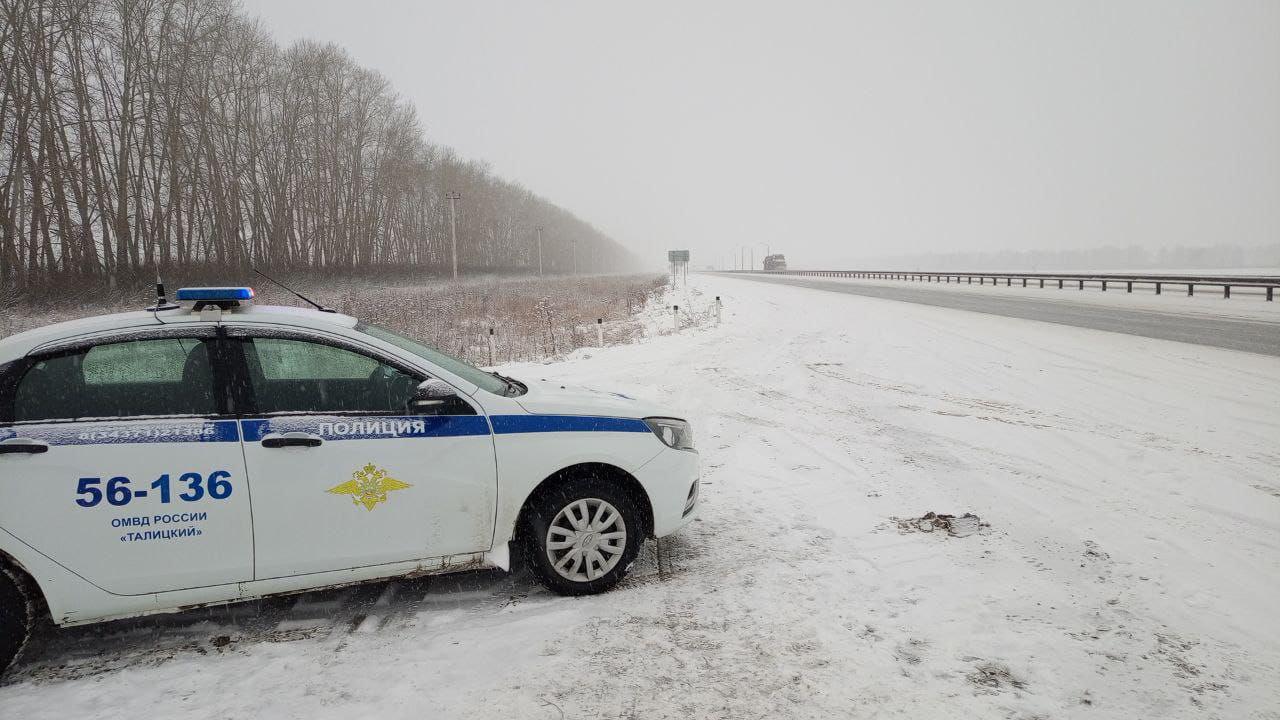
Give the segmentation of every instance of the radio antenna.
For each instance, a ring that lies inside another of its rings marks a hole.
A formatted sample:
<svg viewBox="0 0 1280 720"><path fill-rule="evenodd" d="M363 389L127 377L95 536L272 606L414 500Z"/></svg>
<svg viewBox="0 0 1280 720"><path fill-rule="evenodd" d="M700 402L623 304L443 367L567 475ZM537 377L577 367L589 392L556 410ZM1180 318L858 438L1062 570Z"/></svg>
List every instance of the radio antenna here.
<svg viewBox="0 0 1280 720"><path fill-rule="evenodd" d="M335 310L325 307L301 294L262 272L255 267L250 267L253 272L295 296L301 300L312 306L318 311L330 313L336 313Z"/></svg>
<svg viewBox="0 0 1280 720"><path fill-rule="evenodd" d="M154 314L160 311L178 309L180 306L167 300L165 287L160 275L160 270L158 264L156 267L156 277L155 288L157 301L155 305L146 309ZM158 314L155 319L159 320Z"/></svg>

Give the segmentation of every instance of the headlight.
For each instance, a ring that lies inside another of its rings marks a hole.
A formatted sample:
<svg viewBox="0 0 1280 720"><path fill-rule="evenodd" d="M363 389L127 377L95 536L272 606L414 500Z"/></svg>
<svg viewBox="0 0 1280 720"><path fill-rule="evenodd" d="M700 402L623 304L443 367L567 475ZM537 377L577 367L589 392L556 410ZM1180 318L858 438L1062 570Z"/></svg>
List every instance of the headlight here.
<svg viewBox="0 0 1280 720"><path fill-rule="evenodd" d="M683 450L694 450L692 431L688 422L679 419L660 417L644 418L645 423L662 442L671 448Z"/></svg>

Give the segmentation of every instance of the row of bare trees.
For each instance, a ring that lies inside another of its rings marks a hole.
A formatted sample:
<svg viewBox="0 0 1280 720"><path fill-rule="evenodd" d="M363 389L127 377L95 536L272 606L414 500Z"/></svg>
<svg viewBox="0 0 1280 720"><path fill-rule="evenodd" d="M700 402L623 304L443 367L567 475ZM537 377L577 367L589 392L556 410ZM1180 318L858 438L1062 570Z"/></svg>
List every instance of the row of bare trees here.
<svg viewBox="0 0 1280 720"><path fill-rule="evenodd" d="M518 272L538 269L536 228L543 227L543 267L548 272L619 270L631 261L627 252L594 228L518 185L495 177L483 164L460 160L450 151L426 142L414 108L400 99L382 75L356 65L340 48L305 41L282 50L255 20L243 16L234 0L0 0L0 290L47 285L69 275L115 281L150 276L157 266L164 270L238 270L248 266L335 271L400 265L438 273L451 266L448 193L457 192L458 263L464 272Z"/></svg>

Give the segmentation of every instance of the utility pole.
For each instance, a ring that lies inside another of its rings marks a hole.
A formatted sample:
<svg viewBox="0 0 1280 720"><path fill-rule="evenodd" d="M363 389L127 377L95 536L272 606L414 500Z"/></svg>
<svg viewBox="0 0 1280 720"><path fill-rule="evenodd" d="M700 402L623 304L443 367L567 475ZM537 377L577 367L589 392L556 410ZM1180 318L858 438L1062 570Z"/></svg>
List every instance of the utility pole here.
<svg viewBox="0 0 1280 720"><path fill-rule="evenodd" d="M456 240L456 201L462 198L458 192L447 192L446 197L450 202L451 235L452 265L452 276L456 280L458 276L457 247Z"/></svg>
<svg viewBox="0 0 1280 720"><path fill-rule="evenodd" d="M538 274L541 278L543 274L543 263L542 240L543 226L536 226L537 238L538 268Z"/></svg>

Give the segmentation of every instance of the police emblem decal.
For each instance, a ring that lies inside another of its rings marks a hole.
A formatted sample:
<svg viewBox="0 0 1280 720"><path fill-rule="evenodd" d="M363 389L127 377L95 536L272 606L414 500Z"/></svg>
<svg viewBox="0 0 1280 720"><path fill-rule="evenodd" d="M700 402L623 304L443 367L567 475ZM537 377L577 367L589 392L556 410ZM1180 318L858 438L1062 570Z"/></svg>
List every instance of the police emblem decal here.
<svg viewBox="0 0 1280 720"><path fill-rule="evenodd" d="M352 473L352 479L327 490L328 493L339 495L349 495L354 504L361 505L370 511L379 503L386 502L389 492L408 488L413 486L389 476L386 470L369 463Z"/></svg>

